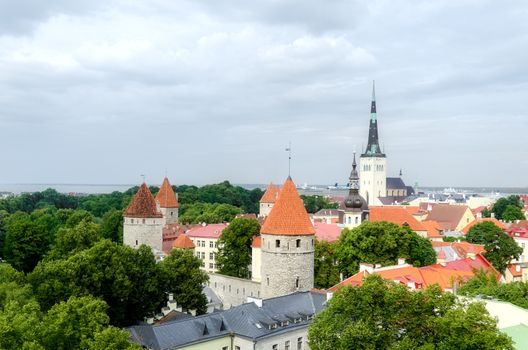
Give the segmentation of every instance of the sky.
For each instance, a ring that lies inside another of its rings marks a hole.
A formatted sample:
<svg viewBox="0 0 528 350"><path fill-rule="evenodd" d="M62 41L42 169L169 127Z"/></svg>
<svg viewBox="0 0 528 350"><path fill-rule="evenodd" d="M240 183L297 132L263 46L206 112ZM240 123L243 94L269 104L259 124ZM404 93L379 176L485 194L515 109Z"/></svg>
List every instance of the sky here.
<svg viewBox="0 0 528 350"><path fill-rule="evenodd" d="M173 184L205 184L228 180L233 183L282 183L288 174L287 144L292 143L291 176L298 183L321 184L346 183L354 151L361 152L367 141L372 83L375 79L380 140L387 156L388 176L396 176L401 168L406 183L433 186L528 186L528 1L451 0L426 1L410 0L291 0L250 1L244 0L155 0L147 1L125 0L0 0L0 184L39 183L139 184L143 173L148 183L160 184L166 173Z"/></svg>

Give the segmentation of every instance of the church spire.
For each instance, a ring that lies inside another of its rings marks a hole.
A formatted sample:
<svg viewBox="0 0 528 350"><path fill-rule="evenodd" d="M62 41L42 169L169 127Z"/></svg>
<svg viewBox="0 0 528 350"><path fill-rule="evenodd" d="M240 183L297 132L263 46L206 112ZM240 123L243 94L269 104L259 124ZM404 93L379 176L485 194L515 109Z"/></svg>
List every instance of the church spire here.
<svg viewBox="0 0 528 350"><path fill-rule="evenodd" d="M373 80L373 85L371 106L370 121L369 130L368 143L367 147L365 151L362 155L362 157L385 157L379 145L378 133L377 122L376 99L375 98L375 83Z"/></svg>

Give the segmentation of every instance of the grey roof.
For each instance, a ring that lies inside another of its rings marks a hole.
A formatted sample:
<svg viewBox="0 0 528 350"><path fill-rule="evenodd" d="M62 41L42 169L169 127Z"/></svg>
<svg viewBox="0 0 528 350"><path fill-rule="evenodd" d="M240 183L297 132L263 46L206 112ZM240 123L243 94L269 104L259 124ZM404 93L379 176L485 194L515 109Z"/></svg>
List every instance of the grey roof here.
<svg viewBox="0 0 528 350"><path fill-rule="evenodd" d="M339 216L340 212L340 210L338 209L322 209L320 210L313 215L315 216Z"/></svg>
<svg viewBox="0 0 528 350"><path fill-rule="evenodd" d="M186 319L172 321L157 325L140 325L127 328L135 342L155 350L163 350L176 349L194 343L201 342L211 339L225 336L232 332L237 335L254 340L301 327L306 327L310 321L309 318L323 309L326 299L326 295L312 292L298 292L289 295L263 300L261 308L252 302L240 305L227 310ZM281 322L288 321L288 325L281 326ZM295 323L296 319L303 319Z"/></svg>
<svg viewBox="0 0 528 350"><path fill-rule="evenodd" d="M387 177L386 180L386 188L389 189L407 189L407 187L403 181L400 177Z"/></svg>

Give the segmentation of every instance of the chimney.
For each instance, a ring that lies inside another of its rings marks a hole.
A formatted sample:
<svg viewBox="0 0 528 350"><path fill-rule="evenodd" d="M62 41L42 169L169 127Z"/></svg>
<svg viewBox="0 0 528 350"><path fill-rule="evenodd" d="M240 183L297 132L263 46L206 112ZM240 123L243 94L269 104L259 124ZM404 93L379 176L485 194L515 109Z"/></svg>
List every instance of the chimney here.
<svg viewBox="0 0 528 350"><path fill-rule="evenodd" d="M367 271L369 273L373 273L374 269L374 266L370 264L362 263L360 263L359 269L360 267L360 272Z"/></svg>

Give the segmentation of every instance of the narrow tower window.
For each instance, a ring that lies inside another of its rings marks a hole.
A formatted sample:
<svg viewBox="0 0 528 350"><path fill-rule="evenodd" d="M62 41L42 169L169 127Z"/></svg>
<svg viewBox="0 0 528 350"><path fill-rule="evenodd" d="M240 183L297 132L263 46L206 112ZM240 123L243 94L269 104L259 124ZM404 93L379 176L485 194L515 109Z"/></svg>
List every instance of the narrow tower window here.
<svg viewBox="0 0 528 350"><path fill-rule="evenodd" d="M301 247L301 241L302 240L298 239L296 241L296 247L299 248Z"/></svg>
<svg viewBox="0 0 528 350"><path fill-rule="evenodd" d="M296 277L295 286L295 288L299 288L299 283L300 285L299 281L299 277Z"/></svg>
<svg viewBox="0 0 528 350"><path fill-rule="evenodd" d="M280 240L276 240L276 248L279 248L280 246Z"/></svg>

